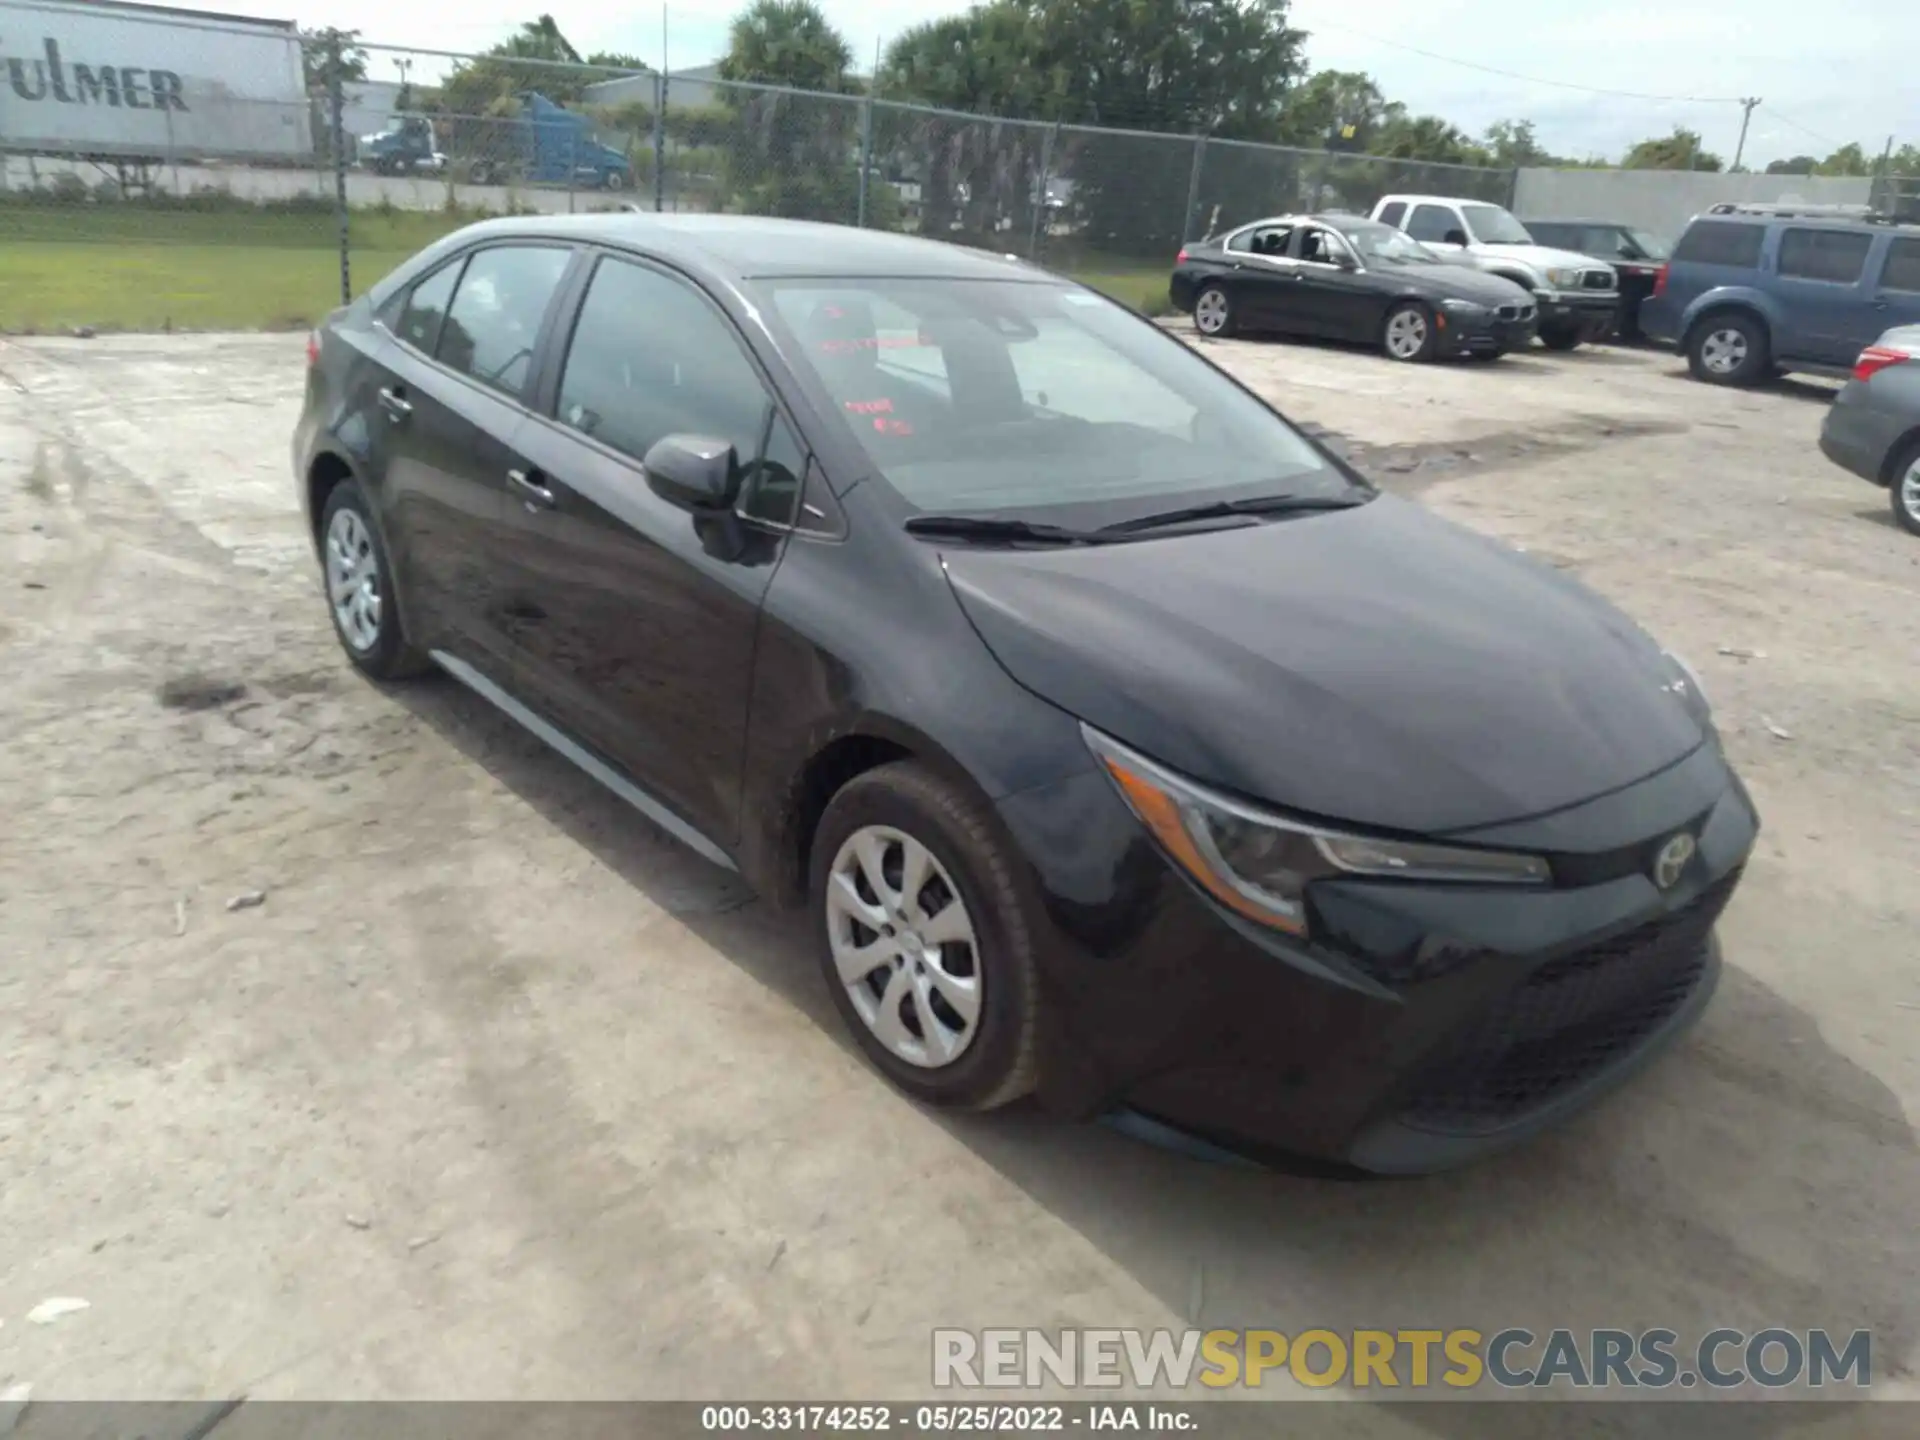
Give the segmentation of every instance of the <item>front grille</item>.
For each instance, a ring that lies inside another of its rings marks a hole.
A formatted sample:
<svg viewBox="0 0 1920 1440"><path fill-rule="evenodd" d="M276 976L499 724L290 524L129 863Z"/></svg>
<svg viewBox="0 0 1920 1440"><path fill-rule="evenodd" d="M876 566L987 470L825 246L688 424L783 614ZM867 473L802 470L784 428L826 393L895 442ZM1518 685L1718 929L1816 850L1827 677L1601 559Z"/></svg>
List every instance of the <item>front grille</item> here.
<svg viewBox="0 0 1920 1440"><path fill-rule="evenodd" d="M1504 321L1523 321L1533 318L1534 308L1533 304L1507 303L1497 307L1497 317Z"/></svg>
<svg viewBox="0 0 1920 1440"><path fill-rule="evenodd" d="M1588 269L1582 272L1582 286L1587 289L1604 291L1614 289L1615 281L1613 276L1609 271Z"/></svg>
<svg viewBox="0 0 1920 1440"><path fill-rule="evenodd" d="M1707 963L1710 932L1739 878L1736 870L1681 908L1615 937L1543 964L1464 1029L1423 1067L1402 1117L1407 1124L1445 1133L1477 1134L1499 1129L1632 1055L1653 1031L1677 1011L1701 981Z"/></svg>

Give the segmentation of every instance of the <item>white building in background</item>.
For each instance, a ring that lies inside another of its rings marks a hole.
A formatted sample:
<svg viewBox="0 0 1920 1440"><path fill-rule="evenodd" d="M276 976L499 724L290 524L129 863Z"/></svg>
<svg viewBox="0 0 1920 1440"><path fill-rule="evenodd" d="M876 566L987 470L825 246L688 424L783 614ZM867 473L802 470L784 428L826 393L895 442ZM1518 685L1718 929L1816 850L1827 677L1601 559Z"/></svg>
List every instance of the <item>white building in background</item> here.
<svg viewBox="0 0 1920 1440"><path fill-rule="evenodd" d="M721 103L721 85L718 61L668 72L668 105L672 108L704 108ZM650 105L654 103L656 78L652 73L618 78L589 85L582 91L582 104L592 106L616 106L638 102Z"/></svg>

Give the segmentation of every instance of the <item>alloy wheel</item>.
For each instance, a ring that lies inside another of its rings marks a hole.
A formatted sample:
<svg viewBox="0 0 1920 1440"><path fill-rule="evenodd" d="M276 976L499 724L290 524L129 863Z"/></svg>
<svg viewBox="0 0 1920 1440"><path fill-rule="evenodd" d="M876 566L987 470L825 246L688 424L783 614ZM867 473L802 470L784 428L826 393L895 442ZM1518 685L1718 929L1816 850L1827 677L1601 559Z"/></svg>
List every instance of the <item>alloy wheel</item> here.
<svg viewBox="0 0 1920 1440"><path fill-rule="evenodd" d="M1710 332L1701 344L1701 362L1706 369L1717 375L1728 375L1738 370L1747 358L1749 351L1748 339L1743 331L1731 327L1723 327Z"/></svg>
<svg viewBox="0 0 1920 1440"><path fill-rule="evenodd" d="M1229 303L1225 294L1217 289L1210 289L1200 296L1194 312L1196 326L1202 333L1210 335L1218 334L1226 325L1229 312Z"/></svg>
<svg viewBox="0 0 1920 1440"><path fill-rule="evenodd" d="M1409 360L1417 357L1427 342L1428 326L1425 316L1415 309L1405 309L1394 314L1389 320L1386 333L1386 346L1390 355L1399 360Z"/></svg>
<svg viewBox="0 0 1920 1440"><path fill-rule="evenodd" d="M1908 467L1899 482L1899 500L1913 528L1920 531L1920 457L1916 457Z"/></svg>
<svg viewBox="0 0 1920 1440"><path fill-rule="evenodd" d="M329 525L326 546L326 576L334 617L342 635L356 652L370 652L377 644L380 637L382 606L379 566L370 531L362 517L351 508L338 509Z"/></svg>
<svg viewBox="0 0 1920 1440"><path fill-rule="evenodd" d="M890 1053L914 1067L933 1070L956 1062L974 1042L981 1016L982 982L976 927L949 872L923 844L896 828L869 824L854 831L840 847L828 872L825 909L830 947L837 974L862 1022Z"/></svg>

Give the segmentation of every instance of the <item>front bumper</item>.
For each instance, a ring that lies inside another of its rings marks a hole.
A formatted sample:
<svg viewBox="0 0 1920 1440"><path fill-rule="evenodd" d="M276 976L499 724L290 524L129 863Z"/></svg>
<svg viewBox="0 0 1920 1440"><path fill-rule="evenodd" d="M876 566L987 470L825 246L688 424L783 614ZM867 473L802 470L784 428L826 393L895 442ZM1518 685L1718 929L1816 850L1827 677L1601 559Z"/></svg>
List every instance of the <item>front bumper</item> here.
<svg viewBox="0 0 1920 1440"><path fill-rule="evenodd" d="M1536 321L1533 317L1501 319L1495 311L1490 310L1481 314L1441 311L1441 349L1447 353L1491 353L1521 349L1530 343L1536 331Z"/></svg>
<svg viewBox="0 0 1920 1440"><path fill-rule="evenodd" d="M1421 1173L1465 1163L1524 1140L1619 1085L1690 1024L1706 1005L1719 971L1711 930L1737 883L1759 825L1748 797L1711 743L1668 771L1616 794L1485 838L1502 845L1533 842L1586 882L1528 891L1359 879L1319 882L1312 891L1316 940L1305 946L1228 914L1201 895L1153 848L1104 778L1093 774L1001 801L1002 815L1039 872L1049 921L1039 937L1048 1027L1042 1050L1040 1098L1056 1112L1086 1116L1122 1108L1238 1154L1310 1160L1379 1173ZM1699 848L1679 880L1664 892L1649 877L1648 850L1686 827Z"/></svg>
<svg viewBox="0 0 1920 1440"><path fill-rule="evenodd" d="M1544 328L1571 323L1579 326L1584 333L1593 334L1604 333L1616 323L1620 298L1618 291L1593 292L1579 291L1537 291L1536 296L1540 326Z"/></svg>

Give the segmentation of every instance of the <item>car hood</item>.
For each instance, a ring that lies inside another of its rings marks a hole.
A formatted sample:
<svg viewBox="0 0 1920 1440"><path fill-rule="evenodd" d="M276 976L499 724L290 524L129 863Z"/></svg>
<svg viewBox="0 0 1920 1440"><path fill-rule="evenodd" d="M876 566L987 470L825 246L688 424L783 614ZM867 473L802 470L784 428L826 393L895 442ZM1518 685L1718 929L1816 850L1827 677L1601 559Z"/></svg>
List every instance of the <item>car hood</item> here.
<svg viewBox="0 0 1920 1440"><path fill-rule="evenodd" d="M954 594L992 653L1020 684L1124 743L1203 782L1304 814L1361 826L1433 834L1526 818L1614 790L1668 766L1703 743L1704 731L1665 684L1659 647L1620 612L1551 568L1388 495L1354 509L1097 547L1013 551L953 546L943 556Z"/></svg>
<svg viewBox="0 0 1920 1440"><path fill-rule="evenodd" d="M1488 306L1534 300L1532 294L1503 278L1469 266L1442 264L1379 264L1380 272L1415 286L1423 293L1440 298L1457 298Z"/></svg>
<svg viewBox="0 0 1920 1440"><path fill-rule="evenodd" d="M1538 268L1612 269L1611 263L1577 252L1533 244L1486 244L1481 247L1484 251L1514 258Z"/></svg>

